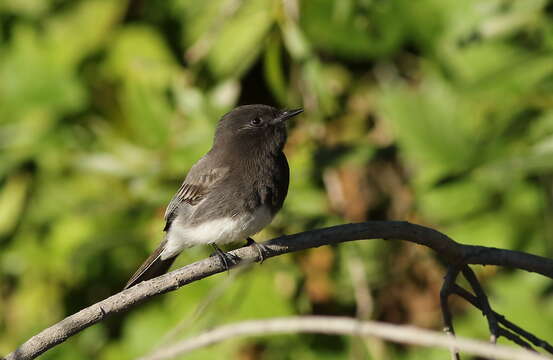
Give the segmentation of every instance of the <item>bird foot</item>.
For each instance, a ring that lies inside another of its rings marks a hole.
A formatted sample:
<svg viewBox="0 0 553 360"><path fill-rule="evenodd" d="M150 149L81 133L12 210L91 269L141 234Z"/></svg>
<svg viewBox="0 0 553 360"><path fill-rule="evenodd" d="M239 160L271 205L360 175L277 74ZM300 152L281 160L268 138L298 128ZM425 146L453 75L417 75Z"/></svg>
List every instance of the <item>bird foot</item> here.
<svg viewBox="0 0 553 360"><path fill-rule="evenodd" d="M232 255L221 250L215 243L212 243L208 245L211 245L215 251L209 256L217 256L223 265L224 269L228 272L230 271L230 267L235 264L235 259Z"/></svg>
<svg viewBox="0 0 553 360"><path fill-rule="evenodd" d="M245 246L248 246L253 245L256 249L258 253L260 261L260 264L262 264L266 258L265 254L269 252L268 247L260 243L255 242L251 237L248 237L247 242Z"/></svg>

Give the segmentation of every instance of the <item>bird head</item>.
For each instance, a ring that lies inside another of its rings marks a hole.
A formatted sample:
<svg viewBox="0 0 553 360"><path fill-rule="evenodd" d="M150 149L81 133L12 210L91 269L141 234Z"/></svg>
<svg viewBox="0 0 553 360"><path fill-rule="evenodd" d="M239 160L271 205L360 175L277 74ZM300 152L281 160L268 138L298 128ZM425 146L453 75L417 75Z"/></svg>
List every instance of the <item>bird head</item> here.
<svg viewBox="0 0 553 360"><path fill-rule="evenodd" d="M281 151L286 141L286 121L291 118L301 113L303 109L285 110L280 110L270 106L257 104L255 105L246 105L238 107L223 116L220 120L217 127L214 144L223 143L233 143L241 148L250 147L252 150L260 147L269 151Z"/></svg>

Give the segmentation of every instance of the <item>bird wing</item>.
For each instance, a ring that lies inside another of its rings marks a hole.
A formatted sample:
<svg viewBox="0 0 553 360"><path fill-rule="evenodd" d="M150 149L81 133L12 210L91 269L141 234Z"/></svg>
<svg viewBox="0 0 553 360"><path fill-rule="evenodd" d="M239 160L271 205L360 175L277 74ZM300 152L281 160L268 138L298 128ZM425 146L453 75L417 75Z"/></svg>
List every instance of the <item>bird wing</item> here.
<svg viewBox="0 0 553 360"><path fill-rule="evenodd" d="M185 203L193 206L198 204L209 192L212 187L221 180L221 179L228 170L228 168L222 167L207 169L203 166L204 162L201 161L194 165L177 192L172 199L166 209L164 217L166 222L164 231L168 230L172 222L177 215L179 207Z"/></svg>

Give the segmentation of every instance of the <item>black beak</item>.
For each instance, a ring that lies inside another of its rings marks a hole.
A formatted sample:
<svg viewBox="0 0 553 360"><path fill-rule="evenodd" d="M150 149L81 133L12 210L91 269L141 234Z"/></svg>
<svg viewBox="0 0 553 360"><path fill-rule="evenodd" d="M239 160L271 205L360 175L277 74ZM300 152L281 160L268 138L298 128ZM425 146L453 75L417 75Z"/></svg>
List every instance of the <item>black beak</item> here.
<svg viewBox="0 0 553 360"><path fill-rule="evenodd" d="M303 112L303 109L299 108L299 109L288 110L284 110L274 119L273 124L275 124L283 122Z"/></svg>

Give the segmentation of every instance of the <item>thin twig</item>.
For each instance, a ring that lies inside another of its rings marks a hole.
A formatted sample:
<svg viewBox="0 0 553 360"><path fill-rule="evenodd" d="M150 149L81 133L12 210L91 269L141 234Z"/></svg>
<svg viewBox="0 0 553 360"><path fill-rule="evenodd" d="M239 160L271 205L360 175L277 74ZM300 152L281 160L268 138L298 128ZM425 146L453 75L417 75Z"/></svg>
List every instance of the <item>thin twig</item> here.
<svg viewBox="0 0 553 360"><path fill-rule="evenodd" d="M542 348L551 354L553 354L553 346L546 341L530 333L523 329L506 319L506 317L494 311L494 314L498 321L501 325L505 326L505 328L518 335L525 339L535 346ZM468 291L460 286L456 284L453 289L453 292L467 301L477 308L481 310L480 305L476 297Z"/></svg>
<svg viewBox="0 0 553 360"><path fill-rule="evenodd" d="M537 353L537 351L526 341L516 334L510 331L499 326L498 329L498 336L502 336L520 346L529 350Z"/></svg>
<svg viewBox="0 0 553 360"><path fill-rule="evenodd" d="M511 331L519 335L527 340L534 345L542 348L551 354L553 354L553 346L546 341L526 331L515 324L509 321L501 314L495 313L496 317L501 324Z"/></svg>
<svg viewBox="0 0 553 360"><path fill-rule="evenodd" d="M444 278L444 282L441 289L440 294L440 302L441 308L444 324L444 332L449 336L453 338L455 335L451 312L448 304L449 297L453 292L453 287L455 284L456 279L460 270L457 266L450 266ZM451 360L460 360L460 356L458 350L454 347L450 347Z"/></svg>
<svg viewBox="0 0 553 360"><path fill-rule="evenodd" d="M490 341L493 343L496 343L499 336L499 332L498 323L494 313L489 303L488 298L480 284L475 274L471 268L467 265L464 265L461 270L463 275L469 283L474 291L477 299L481 306L479 307L488 321L489 328L491 335Z"/></svg>
<svg viewBox="0 0 553 360"><path fill-rule="evenodd" d="M453 338L438 332L407 326L403 326L371 321L361 321L352 318L317 316L305 316L248 321L222 326L163 349L156 353L140 360L160 360L173 358L199 348L205 347L228 339L245 336L256 336L287 333L311 333L360 336L373 336L399 343L423 346L434 346L446 348L455 347L461 349L467 353L485 357L494 357L498 359L537 360L549 359L548 357L523 349L515 348L462 338Z"/></svg>
<svg viewBox="0 0 553 360"><path fill-rule="evenodd" d="M536 351L527 341L522 338L516 333L504 328L497 324L497 337L502 336L511 341L531 351ZM451 289L451 293L456 294L466 299L473 305L478 309L482 310L482 302L475 296L463 288L456 284L455 283ZM491 309L490 310L494 318L497 319L498 315L496 312ZM491 342L496 344L496 341Z"/></svg>

